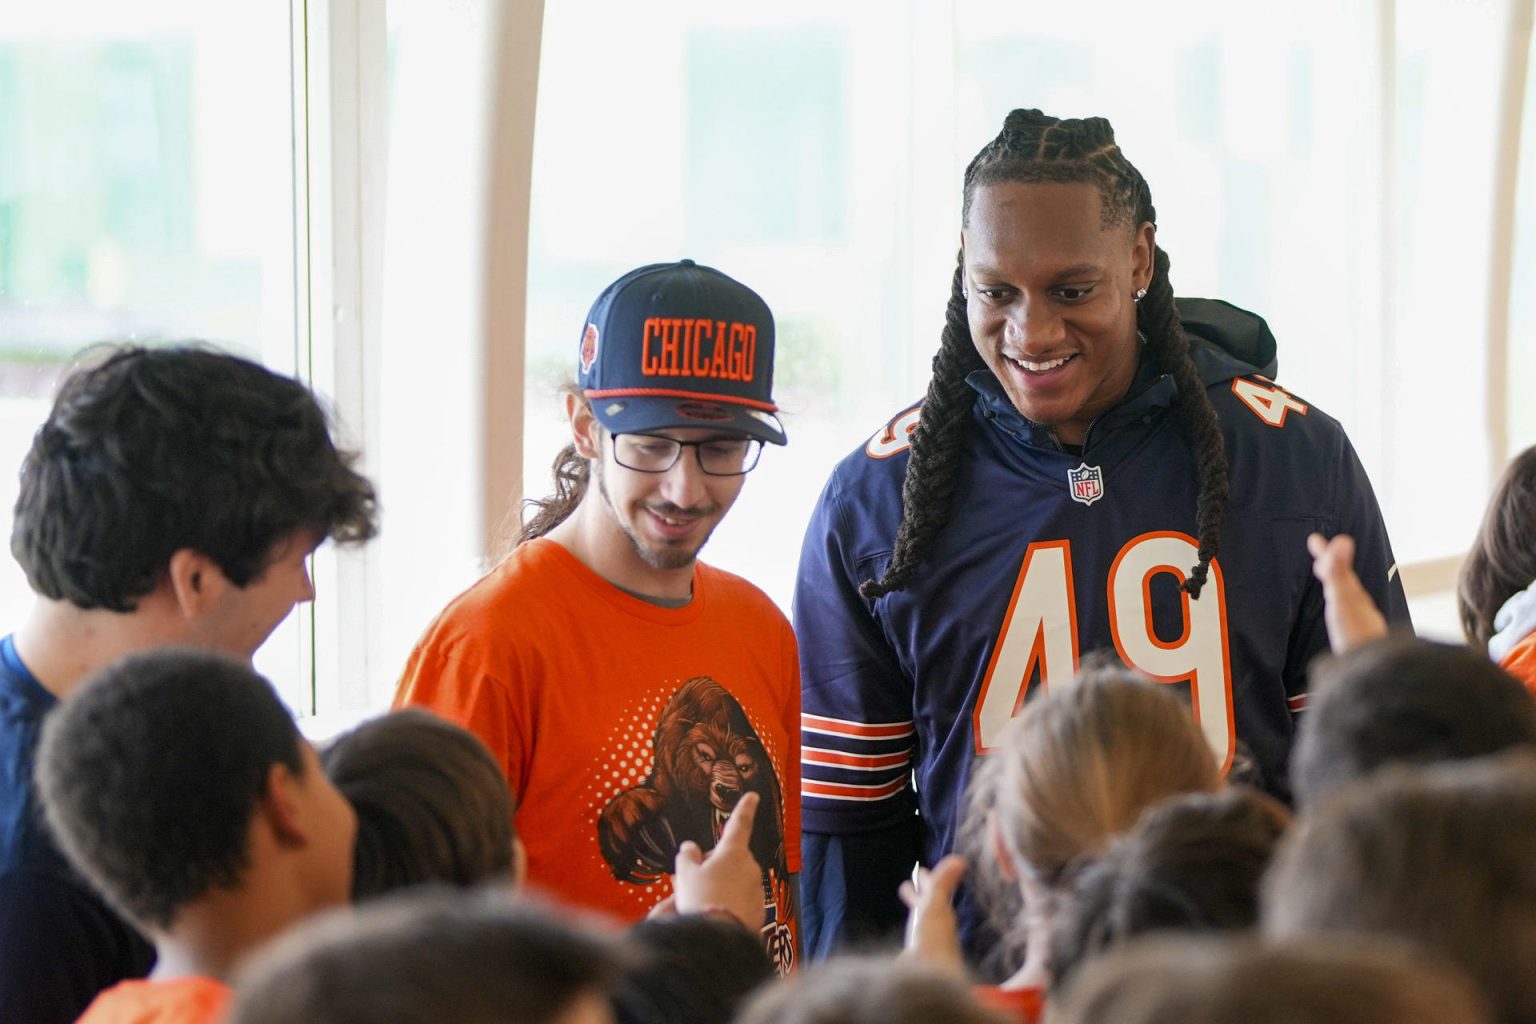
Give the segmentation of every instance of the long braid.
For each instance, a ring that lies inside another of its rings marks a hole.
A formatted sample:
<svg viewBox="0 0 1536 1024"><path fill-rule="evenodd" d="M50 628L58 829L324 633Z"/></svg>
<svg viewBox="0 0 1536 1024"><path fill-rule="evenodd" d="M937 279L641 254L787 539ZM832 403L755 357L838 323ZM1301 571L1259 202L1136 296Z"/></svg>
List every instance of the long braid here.
<svg viewBox="0 0 1536 1024"><path fill-rule="evenodd" d="M904 587L943 528L956 485L974 395L965 379L970 372L984 365L973 344L968 327L962 261L955 271L940 348L933 361L933 371L919 423L912 435L911 453L903 485L903 515L895 541L891 560L880 580L867 580L860 585L860 593L867 601Z"/></svg>
<svg viewBox="0 0 1536 1024"><path fill-rule="evenodd" d="M1154 273L1145 296L1138 305L1138 322L1155 361L1174 378L1178 392L1175 408L1181 430L1194 452L1198 486L1196 517L1198 549L1198 560L1181 587L1197 600L1207 578L1211 560L1216 556L1230 492L1225 445L1217 416L1190 355L1189 342L1174 304L1169 274L1170 260L1159 246L1154 252Z"/></svg>
<svg viewBox="0 0 1536 1024"><path fill-rule="evenodd" d="M879 580L864 581L859 591L868 601L906 586L943 529L956 488L974 396L965 382L966 375L984 364L974 346L968 326L961 257L952 286L941 343L920 421L914 431L903 489L903 512L889 564ZM1013 110L998 136L980 151L965 170L963 224L977 186L1006 182L1080 182L1094 185L1100 194L1105 225L1156 223L1148 184L1120 151L1108 121L1100 118L1058 120L1035 110ZM1180 428L1195 454L1199 489L1196 513L1199 561L1181 586L1197 600L1216 554L1230 490L1224 446L1217 419L1190 356L1188 339L1175 308L1166 252L1155 248L1153 279L1137 310L1138 324L1159 367L1173 376L1178 388L1176 411Z"/></svg>

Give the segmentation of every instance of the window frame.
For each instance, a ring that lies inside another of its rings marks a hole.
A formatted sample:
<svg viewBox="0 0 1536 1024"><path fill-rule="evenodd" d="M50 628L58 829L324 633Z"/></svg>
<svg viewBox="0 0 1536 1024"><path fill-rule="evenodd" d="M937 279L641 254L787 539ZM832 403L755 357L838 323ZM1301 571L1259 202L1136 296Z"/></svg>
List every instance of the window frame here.
<svg viewBox="0 0 1536 1024"><path fill-rule="evenodd" d="M385 224L389 196L385 174L389 144L389 7L370 0L290 0L293 22L296 225L299 365L314 388L329 399L343 442L362 451L362 469L369 472L379 462L384 410ZM490 40L483 194L471 197L484 230L477 241L480 279L468 293L476 304L474 339L480 414L469 435L441 442L475 446L476 471L454 498L463 502L448 525L473 532L481 570L499 557L522 495L525 352L533 140L542 44L544 0L513 4L468 0L494 28ZM318 597L305 611L312 698L313 731L323 731L378 710L391 693L400 664L388 663L383 595L388 585L380 545L392 542L386 517L384 539L356 549L322 548L314 560ZM1493 204L1492 269L1487 289L1486 376L1480 430L1490 485L1513 453L1505 379L1509 371L1517 200L1524 104L1530 94L1533 0L1507 0ZM914 5L906 15L913 40L913 95L953 94L958 0ZM1380 48L1379 74L1361 87L1375 90L1383 112L1373 143L1382 155L1386 194L1379 198L1380 251L1390 252L1396 90L1395 29L1398 0L1377 0L1374 45ZM1398 567L1409 598L1443 600L1452 594L1464 554L1403 563ZM914 110L912 133L939 139L953 137L956 121L951 99ZM931 194L935 178L954 179L957 157L947 151L909 167L912 193ZM950 255L923 246L908 255L906 270L911 282L945 279ZM1393 302L1392 267L1382 261L1375 294L1365 297L1388 324ZM899 297L913 323L929 321L935 312L923 288L905 288ZM1390 437L1389 407L1378 397L1364 396L1361 421ZM936 207L915 215L922 235L951 232L952 210ZM927 350L903 354L913 367L928 360ZM392 494L380 493L387 518ZM417 630L428 622L435 608L423 612Z"/></svg>

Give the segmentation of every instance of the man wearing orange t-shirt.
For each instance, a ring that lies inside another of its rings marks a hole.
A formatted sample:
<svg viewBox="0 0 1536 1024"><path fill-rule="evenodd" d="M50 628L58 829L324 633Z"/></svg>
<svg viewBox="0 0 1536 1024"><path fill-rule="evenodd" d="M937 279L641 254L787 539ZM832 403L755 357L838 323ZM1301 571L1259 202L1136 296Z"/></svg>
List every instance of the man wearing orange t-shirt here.
<svg viewBox="0 0 1536 1024"><path fill-rule="evenodd" d="M580 389L565 398L573 440L556 461L556 495L539 503L508 558L446 608L421 638L405 669L395 703L426 706L478 733L503 765L517 801L516 826L528 849L528 882L571 902L635 920L670 893L674 859L687 842L710 851L737 800L750 791L761 797L750 847L762 871L766 920L762 939L782 972L793 966L798 935L794 881L799 868L799 675L795 642L787 619L756 586L697 561L697 553L734 502L764 443L786 443L771 396L774 324L759 295L718 271L685 261L641 267L608 286L590 311L579 345Z"/></svg>

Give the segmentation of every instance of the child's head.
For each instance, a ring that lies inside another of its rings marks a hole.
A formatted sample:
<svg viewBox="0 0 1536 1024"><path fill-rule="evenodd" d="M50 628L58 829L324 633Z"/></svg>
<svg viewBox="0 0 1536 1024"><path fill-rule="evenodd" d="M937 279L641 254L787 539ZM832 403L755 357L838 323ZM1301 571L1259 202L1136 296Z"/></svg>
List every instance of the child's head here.
<svg viewBox="0 0 1536 1024"><path fill-rule="evenodd" d="M290 933L256 957L238 979L229 1024L375 1024L380 1021L407 1024L612 1024L609 991L623 960L608 940L517 900L499 888L475 892L424 887L375 900L351 912L328 915Z"/></svg>
<svg viewBox="0 0 1536 1024"><path fill-rule="evenodd" d="M1222 783L1216 758L1187 705L1162 686L1128 670L1096 660L1087 661L1077 680L1033 698L1008 726L999 745L979 763L972 785L961 844L974 868L970 877L992 923L1006 943L1005 962L1023 949L1028 923L1021 912L1039 921L1048 919L1054 902L1050 896L1084 858L1099 853L1112 837L1132 826L1144 809L1175 794L1215 791Z"/></svg>
<svg viewBox="0 0 1536 1024"><path fill-rule="evenodd" d="M201 553L237 588L259 581L284 539L303 532L311 544L329 536L343 542L365 541L376 532L373 486L351 467L356 457L335 448L324 411L304 384L250 361L202 346L124 347L74 371L63 381L47 421L38 429L23 464L10 547L37 594L82 608L132 612L163 580L174 553L185 548ZM231 634L225 649L248 656Z"/></svg>
<svg viewBox="0 0 1536 1024"><path fill-rule="evenodd" d="M1259 884L1291 816L1283 805L1255 790L1239 787L1215 793L1194 793L1172 798L1147 810L1131 830L1114 840L1103 854L1072 879L1053 926L1050 960L1053 990L1066 983L1084 963L1143 934L1156 931L1204 932L1251 929L1259 922Z"/></svg>
<svg viewBox="0 0 1536 1024"><path fill-rule="evenodd" d="M1004 861L1004 872L1018 872L1047 887L1055 886L1077 858L1097 853L1112 837L1130 827L1146 807L1175 794L1216 790L1222 782L1215 757L1187 707L1163 687L1131 672L1095 667L1071 684L1052 690L1030 701L1009 726L997 748L979 762L973 789L971 833L983 834L981 863Z"/></svg>
<svg viewBox="0 0 1536 1024"><path fill-rule="evenodd" d="M1481 527L1462 566L1458 583L1458 608L1468 644L1484 650L1494 632L1494 617L1507 600L1536 581L1536 446L1519 453L1507 467L1496 486Z"/></svg>
<svg viewBox="0 0 1536 1024"><path fill-rule="evenodd" d="M353 882L353 898L360 900L426 881L468 886L501 879L515 883L521 868L512 821L513 805L507 782L493 756L477 737L458 726L420 709L405 709L370 720L336 739L320 754L326 773L357 811L358 825Z"/></svg>
<svg viewBox="0 0 1536 1024"><path fill-rule="evenodd" d="M734 1024L1001 1024L1001 1020L978 1004L968 985L952 976L905 961L888 958L843 957L816 964L787 981L764 988L745 1008Z"/></svg>
<svg viewBox="0 0 1536 1024"><path fill-rule="evenodd" d="M1536 1021L1536 889L1536 756L1511 753L1484 760L1424 769L1394 768L1345 788L1308 810L1283 842L1262 888L1263 923L1266 934L1300 939L1318 933L1377 933L1416 944L1437 960L1462 968L1487 996L1497 1017L1506 1021Z"/></svg>
<svg viewBox="0 0 1536 1024"><path fill-rule="evenodd" d="M1290 944L1264 945L1254 941L1159 937L1140 940L1086 965L1080 977L1061 995L1053 994L1047 1024L1488 1024L1489 1019L1476 992L1460 974L1374 940L1302 939Z"/></svg>
<svg viewBox="0 0 1536 1024"><path fill-rule="evenodd" d="M355 816L331 784L269 683L247 666L208 652L165 650L126 658L99 673L46 719L38 757L37 778L48 823L70 861L113 903L152 933L171 932L183 910L212 896L238 895L252 876L280 876L285 906L300 914L348 899Z"/></svg>
<svg viewBox="0 0 1536 1024"><path fill-rule="evenodd" d="M1536 747L1536 702L1524 686L1477 651L1405 636L1391 636L1320 661L1312 671L1309 707L1302 717L1291 766L1291 785L1298 804L1305 808L1335 789L1390 764L1426 764L1480 757L1518 746Z"/></svg>
<svg viewBox="0 0 1536 1024"><path fill-rule="evenodd" d="M701 913L651 918L629 928L625 940L635 953L634 962L619 979L613 999L618 1024L726 1024L752 992L778 977L759 937L745 929L737 922Z"/></svg>

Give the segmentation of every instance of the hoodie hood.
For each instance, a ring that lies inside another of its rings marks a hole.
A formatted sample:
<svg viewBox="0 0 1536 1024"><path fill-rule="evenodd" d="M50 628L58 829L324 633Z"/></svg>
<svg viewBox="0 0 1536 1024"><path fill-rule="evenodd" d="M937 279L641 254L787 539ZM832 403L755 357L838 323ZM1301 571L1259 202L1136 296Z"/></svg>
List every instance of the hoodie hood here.
<svg viewBox="0 0 1536 1024"><path fill-rule="evenodd" d="M1199 298L1175 298L1175 305L1191 343L1191 355L1204 382L1209 386L1239 376L1258 374L1273 380L1278 376L1277 342L1263 318L1222 300Z"/></svg>

